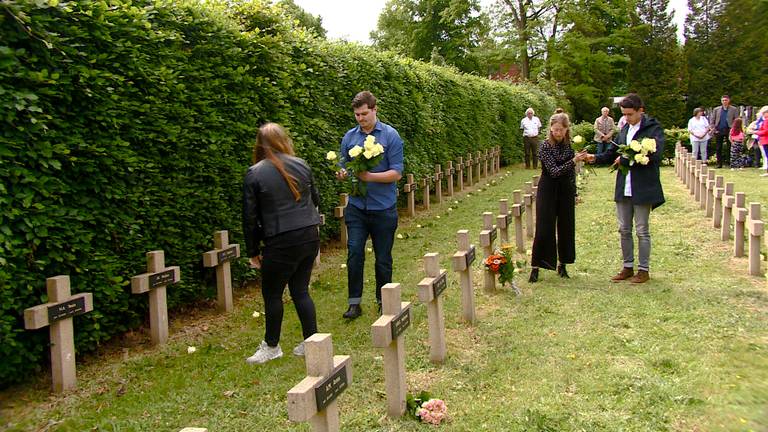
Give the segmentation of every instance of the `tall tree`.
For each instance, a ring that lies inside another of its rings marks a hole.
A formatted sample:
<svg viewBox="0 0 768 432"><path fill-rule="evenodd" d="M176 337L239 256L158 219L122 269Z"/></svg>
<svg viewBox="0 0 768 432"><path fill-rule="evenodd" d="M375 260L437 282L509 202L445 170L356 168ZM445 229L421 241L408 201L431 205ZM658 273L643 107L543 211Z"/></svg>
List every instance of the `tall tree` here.
<svg viewBox="0 0 768 432"><path fill-rule="evenodd" d="M391 50L419 60L428 61L434 59L456 67L465 72L486 72L480 70L480 65L473 51L487 32L487 26L481 13L478 0L389 0L379 18L376 30L370 33L376 47Z"/></svg>
<svg viewBox="0 0 768 432"><path fill-rule="evenodd" d="M716 80L714 66L718 56L718 42L713 38L718 26L718 18L725 6L724 0L688 0L689 13L686 18L684 27L685 45L684 49L686 61L688 88L688 95L687 102L689 111L698 106L707 106L717 103L720 95L715 95L718 91L720 86L712 87Z"/></svg>
<svg viewBox="0 0 768 432"><path fill-rule="evenodd" d="M283 9L289 16L298 21L299 26L305 28L313 33L318 37L325 38L327 33L322 24L322 16L316 16L306 11L295 3L293 0L281 0L276 4Z"/></svg>

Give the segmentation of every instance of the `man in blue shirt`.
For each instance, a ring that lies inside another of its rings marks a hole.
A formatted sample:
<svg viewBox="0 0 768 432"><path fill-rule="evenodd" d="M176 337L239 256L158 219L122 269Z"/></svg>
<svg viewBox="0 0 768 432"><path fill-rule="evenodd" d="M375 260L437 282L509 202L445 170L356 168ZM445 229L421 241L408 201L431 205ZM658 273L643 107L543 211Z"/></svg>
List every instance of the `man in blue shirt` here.
<svg viewBox="0 0 768 432"><path fill-rule="evenodd" d="M392 249L398 222L396 203L397 182L402 178L403 166L403 142L398 133L393 127L378 120L375 96L368 91L362 91L353 98L352 105L358 126L349 130L342 139L340 153L343 167L336 175L341 181L349 175L354 175L361 181L366 183L366 193L362 196L351 196L345 214L348 242L347 272L348 276L348 308L343 317L349 319L358 318L362 312L361 305L363 289L363 273L365 257L365 245L369 235L372 240L375 258L376 298L381 312L381 287L392 280ZM348 173L345 168L345 161L350 159L349 151L356 146L362 146L369 135L374 136L376 144L381 144L384 149L384 156L379 164L369 171Z"/></svg>

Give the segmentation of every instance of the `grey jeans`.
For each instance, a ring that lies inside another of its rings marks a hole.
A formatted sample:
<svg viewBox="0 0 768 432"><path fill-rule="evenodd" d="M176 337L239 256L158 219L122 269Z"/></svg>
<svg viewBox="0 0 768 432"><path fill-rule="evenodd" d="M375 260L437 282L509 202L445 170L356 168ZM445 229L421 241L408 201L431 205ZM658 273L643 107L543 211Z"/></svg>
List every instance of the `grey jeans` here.
<svg viewBox="0 0 768 432"><path fill-rule="evenodd" d="M619 228L621 249L622 249L623 266L626 268L634 268L634 244L632 235L633 219L638 240L638 270L642 270L649 271L649 267L651 247L649 220L651 209L651 205L633 205L629 197L616 202L616 210Z"/></svg>

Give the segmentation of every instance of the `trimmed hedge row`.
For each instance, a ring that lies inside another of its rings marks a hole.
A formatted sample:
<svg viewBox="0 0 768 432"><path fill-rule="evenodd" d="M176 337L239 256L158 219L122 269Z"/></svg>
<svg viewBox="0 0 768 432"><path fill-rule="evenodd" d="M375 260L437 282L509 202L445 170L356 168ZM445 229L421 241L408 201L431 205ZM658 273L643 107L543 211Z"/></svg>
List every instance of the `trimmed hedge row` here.
<svg viewBox="0 0 768 432"><path fill-rule="evenodd" d="M406 171L419 174L432 170L434 163L454 159L471 151L501 144L505 163L521 159L519 121L528 105L541 112L552 112L557 101L537 88L492 82L350 44L315 40L268 2L256 1L231 7L187 1L112 1L33 2L9 0L0 7L0 105L3 109L0 145L0 387L22 380L46 362L48 332L23 330L23 309L46 301L45 278L60 274L71 275L73 292L93 291L95 311L76 318L76 345L80 351L91 350L112 335L136 327L145 320L146 296L130 295L130 276L145 272L145 251L164 249L167 264L182 266L182 282L169 290L169 308L200 297L215 297L212 271L202 268L201 253L212 248L212 232L228 228L232 242L241 242L241 177L250 162L251 147L258 125L270 120L284 124L293 136L297 152L314 167L321 186L322 210L329 215L342 186L335 182L323 158L327 150L336 150L344 132L355 125L349 102L356 92L367 88L380 98L380 118L394 125L405 139ZM332 235L339 229L331 217L323 235ZM235 278L245 277L245 265L235 265Z"/></svg>

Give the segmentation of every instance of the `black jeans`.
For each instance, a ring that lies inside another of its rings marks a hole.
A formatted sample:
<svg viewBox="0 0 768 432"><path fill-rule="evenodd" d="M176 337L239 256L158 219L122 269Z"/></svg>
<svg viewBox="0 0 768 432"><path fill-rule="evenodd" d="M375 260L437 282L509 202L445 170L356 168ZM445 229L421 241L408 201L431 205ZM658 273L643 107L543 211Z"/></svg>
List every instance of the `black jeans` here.
<svg viewBox="0 0 768 432"><path fill-rule="evenodd" d="M282 296L287 283L290 294L301 323L304 339L317 332L316 310L312 299L309 294L309 284L312 270L319 247L319 240L308 243L284 247L274 246L268 246L264 248L261 272L262 282L262 293L264 301L266 326L264 339L269 346L273 347L278 345L280 338L283 315L283 305Z"/></svg>
<svg viewBox="0 0 768 432"><path fill-rule="evenodd" d="M717 166L722 167L723 163L729 164L730 154L729 143L727 137L729 133L729 129L721 129L723 130L718 130L715 136Z"/></svg>

